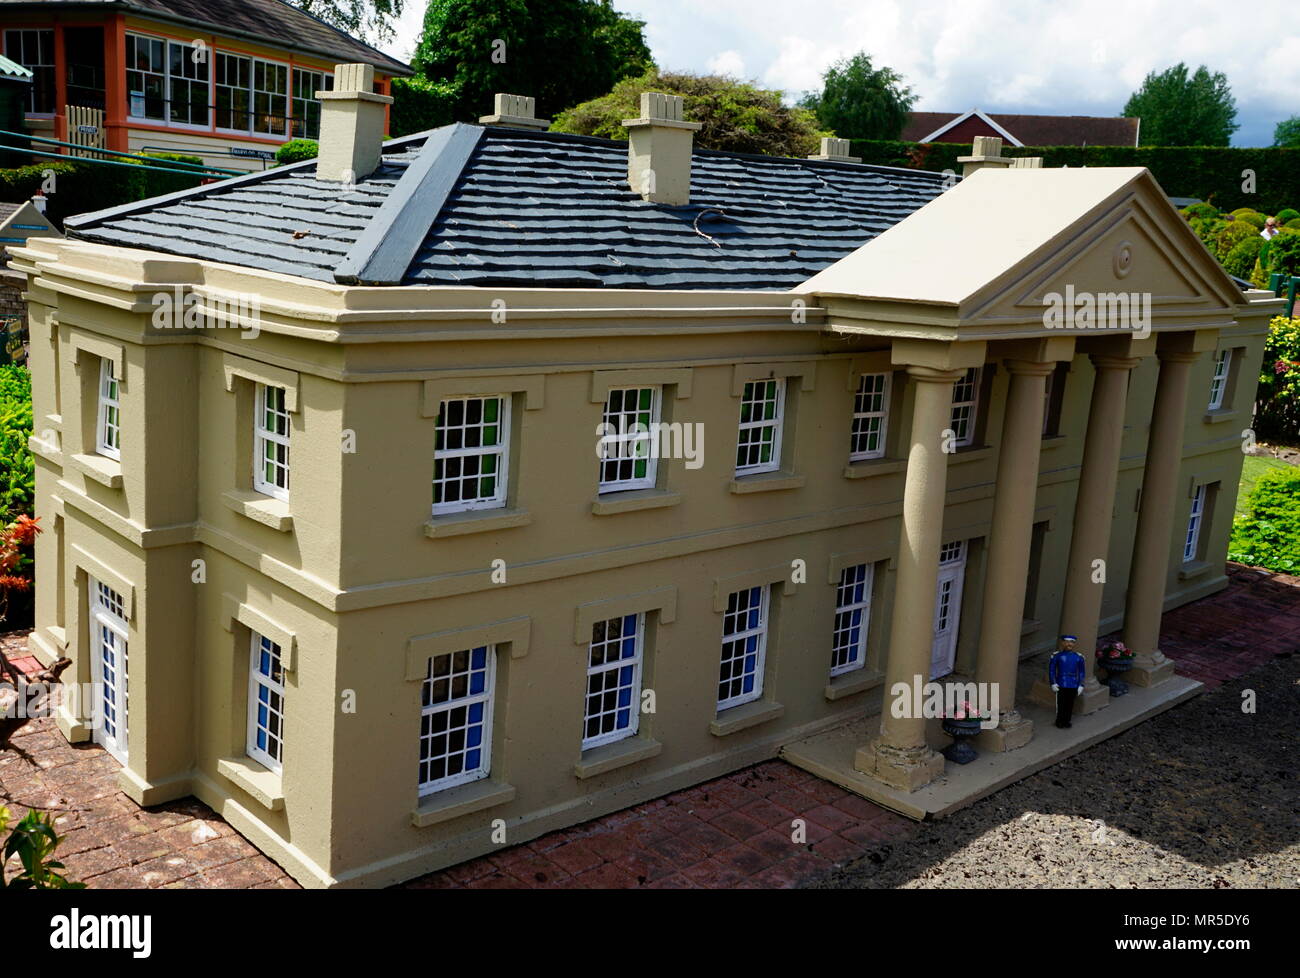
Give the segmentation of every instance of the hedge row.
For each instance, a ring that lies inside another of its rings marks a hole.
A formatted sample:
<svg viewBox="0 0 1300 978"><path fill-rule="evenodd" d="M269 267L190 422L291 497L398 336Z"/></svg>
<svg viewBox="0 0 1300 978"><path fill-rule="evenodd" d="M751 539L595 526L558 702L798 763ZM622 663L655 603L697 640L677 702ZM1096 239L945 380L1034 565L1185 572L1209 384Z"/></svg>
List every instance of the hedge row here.
<svg viewBox="0 0 1300 978"><path fill-rule="evenodd" d="M1163 189L1171 195L1209 200L1224 212L1246 206L1269 215L1300 201L1300 149L1193 147L1004 147L1003 154L1010 157L1042 156L1044 167L1095 167L1144 166L1150 169ZM853 140L852 153L870 164L916 168L942 172L945 168L961 173L957 158L971 153L971 145L961 144ZM1243 190L1247 170L1254 172L1254 193Z"/></svg>
<svg viewBox="0 0 1300 978"><path fill-rule="evenodd" d="M52 161L0 171L0 200L18 202L31 198L39 191L45 191L48 199L47 214L57 225L70 216L192 188L204 180L200 173L166 173L134 166L113 166L81 159ZM151 158L201 164L202 158L175 154L148 154ZM53 173L52 189L48 183L48 176Z"/></svg>
<svg viewBox="0 0 1300 978"><path fill-rule="evenodd" d="M28 439L32 433L33 421L30 374L24 366L0 366L0 526L7 525L19 515L31 513L34 500L34 460L28 446Z"/></svg>
<svg viewBox="0 0 1300 978"><path fill-rule="evenodd" d="M1235 518L1227 559L1276 571L1293 574L1300 568L1300 468L1270 469L1257 481L1248 498L1244 514Z"/></svg>

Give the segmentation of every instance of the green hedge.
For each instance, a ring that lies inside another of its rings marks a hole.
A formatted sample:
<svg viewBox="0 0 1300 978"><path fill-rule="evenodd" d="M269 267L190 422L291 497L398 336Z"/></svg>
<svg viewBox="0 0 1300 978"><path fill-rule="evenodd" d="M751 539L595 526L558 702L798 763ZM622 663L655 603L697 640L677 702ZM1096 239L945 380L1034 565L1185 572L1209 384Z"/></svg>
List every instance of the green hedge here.
<svg viewBox="0 0 1300 978"><path fill-rule="evenodd" d="M1196 197L1211 202L1218 208L1228 210L1245 206L1263 213L1274 213L1300 200L1300 148L1160 147L1003 147L1004 156L1041 156L1045 167L1145 166L1150 169L1164 190L1172 195ZM971 144L924 143L854 140L852 152L870 164L962 172L956 157L970 155ZM1254 170L1256 193L1243 193L1243 170Z"/></svg>
<svg viewBox="0 0 1300 978"><path fill-rule="evenodd" d="M294 139L283 144L276 152L275 157L278 164L285 165L316 158L319 152L319 146L318 141L306 139Z"/></svg>
<svg viewBox="0 0 1300 978"><path fill-rule="evenodd" d="M34 460L28 447L28 441L33 429L30 375L24 366L0 366L0 525L7 525L19 515L31 513L34 500Z"/></svg>
<svg viewBox="0 0 1300 978"><path fill-rule="evenodd" d="M1292 468L1267 470L1249 493L1244 515L1235 518L1227 559L1276 571L1295 573L1300 567L1300 469Z"/></svg>
<svg viewBox="0 0 1300 978"><path fill-rule="evenodd" d="M54 171L54 191L48 194L47 216L57 224L70 216L183 190L199 185L204 178L200 173L167 173L129 166L114 166L77 159L66 162L53 160L33 165L0 170L0 200L18 202L28 199L44 188L46 171ZM146 155L153 159L203 164L201 157L162 153Z"/></svg>
<svg viewBox="0 0 1300 978"><path fill-rule="evenodd" d="M1258 438L1292 444L1300 443L1300 317L1291 319L1280 315L1272 320L1262 360L1261 375L1256 397L1254 428Z"/></svg>
<svg viewBox="0 0 1300 978"><path fill-rule="evenodd" d="M394 138L447 125L454 121L455 88L450 83L433 81L418 77L394 79L392 83L392 96L394 100L390 114L390 131Z"/></svg>

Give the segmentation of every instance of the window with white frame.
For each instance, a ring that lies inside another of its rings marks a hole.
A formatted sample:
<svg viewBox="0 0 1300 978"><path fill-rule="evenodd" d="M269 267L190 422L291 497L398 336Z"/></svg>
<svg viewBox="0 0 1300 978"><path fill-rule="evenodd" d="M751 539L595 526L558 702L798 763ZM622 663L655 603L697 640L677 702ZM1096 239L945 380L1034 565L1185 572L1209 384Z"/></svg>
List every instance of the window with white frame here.
<svg viewBox="0 0 1300 978"><path fill-rule="evenodd" d="M241 132L251 132L251 97L252 59L217 51L215 58L215 98L216 128Z"/></svg>
<svg viewBox="0 0 1300 978"><path fill-rule="evenodd" d="M253 487L254 491L283 500L288 500L290 481L290 417L286 405L286 389L258 383L256 387Z"/></svg>
<svg viewBox="0 0 1300 978"><path fill-rule="evenodd" d="M717 708L721 710L759 699L762 695L769 608L769 585L762 585L742 589L729 595L723 622L723 633Z"/></svg>
<svg viewBox="0 0 1300 978"><path fill-rule="evenodd" d="M1193 495L1191 509L1185 537L1183 559L1185 563L1196 560L1199 552L1199 542L1208 487L1203 484L1197 486Z"/></svg>
<svg viewBox="0 0 1300 978"><path fill-rule="evenodd" d="M165 122L167 118L167 43L164 39L128 33L126 37L126 78L129 103L128 113L131 118Z"/></svg>
<svg viewBox="0 0 1300 978"><path fill-rule="evenodd" d="M248 702L247 755L278 774L282 765L284 737L284 702L285 692L282 650L278 644L252 631Z"/></svg>
<svg viewBox="0 0 1300 978"><path fill-rule="evenodd" d="M495 646L489 645L430 657L427 675L423 684L418 785L420 795L487 777L490 769L491 718L496 652Z"/></svg>
<svg viewBox="0 0 1300 978"><path fill-rule="evenodd" d="M285 136L288 128L288 69L287 65L255 59L253 67L252 106L252 121L254 134L269 136Z"/></svg>
<svg viewBox="0 0 1300 978"><path fill-rule="evenodd" d="M854 398L854 411L852 423L850 462L883 457L885 450L885 442L888 408L889 386L889 374L885 373L862 374Z"/></svg>
<svg viewBox="0 0 1300 978"><path fill-rule="evenodd" d="M55 77L54 31L50 29L10 29L5 31L5 53L7 57L32 71L33 78L25 93L25 108L28 113L47 115L55 113L56 84Z"/></svg>
<svg viewBox="0 0 1300 978"><path fill-rule="evenodd" d="M976 423L980 376L980 368L969 368L963 377L954 384L950 426L955 436L955 447L969 446L974 438Z"/></svg>
<svg viewBox="0 0 1300 978"><path fill-rule="evenodd" d="M601 493L654 487L657 473L657 446L653 444L652 427L659 420L660 390L656 387L610 389L608 394L602 420L601 458L599 464L599 489Z"/></svg>
<svg viewBox="0 0 1300 978"><path fill-rule="evenodd" d="M293 68L292 138L319 139L320 130L321 104L316 97L316 92L331 89L333 75L323 72Z"/></svg>
<svg viewBox="0 0 1300 978"><path fill-rule="evenodd" d="M172 123L205 128L209 126L209 100L210 96L209 59L206 50L200 51L192 45L168 41L169 71L169 119Z"/></svg>
<svg viewBox="0 0 1300 978"><path fill-rule="evenodd" d="M965 559L965 540L958 540L947 543L941 545L940 552L940 565L960 563Z"/></svg>
<svg viewBox="0 0 1300 978"><path fill-rule="evenodd" d="M780 465L780 458L785 386L785 380L773 378L745 383L742 395L735 474L740 475L777 470Z"/></svg>
<svg viewBox="0 0 1300 978"><path fill-rule="evenodd" d="M1222 408L1227 387L1232 353L1231 349L1221 349L1217 354L1211 383L1208 410L1214 411Z"/></svg>
<svg viewBox="0 0 1300 978"><path fill-rule="evenodd" d="M471 510L504 507L506 502L506 472L509 432L509 398L506 394L446 399L441 402L436 424L433 491L433 514L443 514Z"/></svg>
<svg viewBox="0 0 1300 978"><path fill-rule="evenodd" d="M873 571L872 565L865 563L843 568L838 586L832 642L832 659L830 673L832 677L862 668L865 664L866 644L869 625Z"/></svg>
<svg viewBox="0 0 1300 978"><path fill-rule="evenodd" d="M644 614L632 614L594 622L589 651L582 746L584 750L633 736L638 728L644 635Z"/></svg>
<svg viewBox="0 0 1300 978"><path fill-rule="evenodd" d="M96 450L98 454L115 459L120 459L121 438L120 395L120 378L115 376L113 361L101 357L98 390L98 405L96 431Z"/></svg>

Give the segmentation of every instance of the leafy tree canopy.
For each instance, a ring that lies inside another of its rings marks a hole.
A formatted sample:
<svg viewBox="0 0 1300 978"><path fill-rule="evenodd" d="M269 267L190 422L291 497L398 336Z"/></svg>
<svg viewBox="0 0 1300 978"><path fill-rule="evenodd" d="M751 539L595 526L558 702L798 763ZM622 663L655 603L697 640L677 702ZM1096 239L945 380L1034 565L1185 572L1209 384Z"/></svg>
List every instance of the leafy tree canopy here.
<svg viewBox="0 0 1300 978"><path fill-rule="evenodd" d="M643 73L655 66L643 35L644 22L620 15L607 0L431 0L413 64L425 79L445 86L451 93L451 118L472 122L492 111L493 94L500 92L535 97L539 116L547 117L606 92L622 78Z"/></svg>
<svg viewBox="0 0 1300 978"><path fill-rule="evenodd" d="M628 138L622 120L640 116L639 95L647 90L682 96L687 119L703 124L695 136L695 145L702 148L791 157L807 156L816 152L822 133L811 110L783 105L781 91L759 89L752 84L721 76L661 72L654 68L641 76L619 81L608 94L579 105L559 115L553 122L552 130L617 139Z"/></svg>
<svg viewBox="0 0 1300 978"><path fill-rule="evenodd" d="M372 43L378 43L391 39L393 35L393 23L401 16L406 0L287 0L294 6L347 33Z"/></svg>
<svg viewBox="0 0 1300 978"><path fill-rule="evenodd" d="M1293 116L1278 123L1275 128L1273 146L1283 148L1300 148L1300 116Z"/></svg>
<svg viewBox="0 0 1300 978"><path fill-rule="evenodd" d="M1236 106L1226 76L1220 72L1211 73L1203 64L1192 74L1183 62L1162 72L1149 73L1140 89L1130 97L1121 115L1141 118L1140 138L1144 146L1228 146L1233 133L1238 129Z"/></svg>
<svg viewBox="0 0 1300 978"><path fill-rule="evenodd" d="M898 139L906 124L911 108L918 96L902 84L903 78L889 67L874 67L867 53L860 53L832 64L823 75L823 90L806 94L799 104L814 112L822 126L845 138L893 140Z"/></svg>

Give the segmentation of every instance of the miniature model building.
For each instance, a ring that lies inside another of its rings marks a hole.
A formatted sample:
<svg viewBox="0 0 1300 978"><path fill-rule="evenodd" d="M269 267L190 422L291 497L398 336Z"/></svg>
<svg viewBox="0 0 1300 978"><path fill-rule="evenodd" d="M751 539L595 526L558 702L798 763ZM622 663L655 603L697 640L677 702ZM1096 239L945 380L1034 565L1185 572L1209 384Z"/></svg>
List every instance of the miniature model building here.
<svg viewBox="0 0 1300 978"><path fill-rule="evenodd" d="M320 159L69 220L70 240L34 239L14 254L30 294L40 538L34 655L74 661L63 682L97 682L102 702L60 707L58 726L70 740L96 739L122 763L122 787L141 805L195 794L308 886L388 884L493 850L494 825L516 843L738 769L854 718L875 717L894 683L959 674L1000 686L999 726L980 735L983 749L1013 758L1039 735L1021 708L1037 693L1016 686L1019 661L1076 635L1087 674L1074 706L1075 730L1114 709L1092 672L1097 634L1120 627L1137 654L1130 703L1170 682L1177 666L1157 648L1161 611L1225 587L1223 557L1272 296L1237 289L1142 169L1012 167L995 140L980 141L962 177L857 164L838 140L807 161L698 150L679 100L647 92L627 143L540 131L530 99L503 97L488 125L455 125L380 145L384 104L364 66L340 66L324 104ZM898 793L921 792L945 770L920 718L884 712L845 763L850 774ZM1123 329L1104 307L1091 322L1044 320L1050 295L1148 296L1149 322Z"/></svg>

